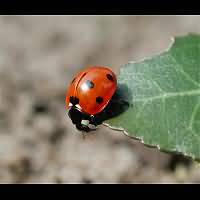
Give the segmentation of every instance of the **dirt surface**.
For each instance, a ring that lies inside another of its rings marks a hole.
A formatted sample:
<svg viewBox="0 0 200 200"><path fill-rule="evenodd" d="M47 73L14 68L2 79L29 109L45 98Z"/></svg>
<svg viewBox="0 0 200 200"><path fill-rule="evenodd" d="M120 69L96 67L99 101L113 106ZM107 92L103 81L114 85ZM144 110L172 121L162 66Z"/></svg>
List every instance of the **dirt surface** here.
<svg viewBox="0 0 200 200"><path fill-rule="evenodd" d="M65 108L65 93L68 85L76 72L88 65L108 65L117 73L121 65L131 61L138 61L144 57L148 57L161 52L171 44L171 36L187 34L189 32L200 32L200 16L194 16L0 16L0 134L0 183L27 183L31 182L38 183L113 183L180 182L200 182L200 169L199 165L187 159L159 152L158 150L147 147L137 141L131 140L122 133L114 131L102 126L93 134L88 135L86 139L75 129L68 117Z"/></svg>

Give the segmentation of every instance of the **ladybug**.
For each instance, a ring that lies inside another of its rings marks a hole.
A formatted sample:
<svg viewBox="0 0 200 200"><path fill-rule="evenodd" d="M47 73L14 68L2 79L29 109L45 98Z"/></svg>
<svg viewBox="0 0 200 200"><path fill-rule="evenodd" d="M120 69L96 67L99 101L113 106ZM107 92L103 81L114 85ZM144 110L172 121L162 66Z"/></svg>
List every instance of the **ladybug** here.
<svg viewBox="0 0 200 200"><path fill-rule="evenodd" d="M69 111L68 110L68 115L71 119L73 124L75 124L77 129L83 131L88 132L92 130L91 126L95 127L102 122L101 121L100 117L107 107L116 91L117 87L117 80L116 76L112 70L108 67L102 66L92 66L82 71L72 80L70 85L67 91L66 98L66 107Z"/></svg>

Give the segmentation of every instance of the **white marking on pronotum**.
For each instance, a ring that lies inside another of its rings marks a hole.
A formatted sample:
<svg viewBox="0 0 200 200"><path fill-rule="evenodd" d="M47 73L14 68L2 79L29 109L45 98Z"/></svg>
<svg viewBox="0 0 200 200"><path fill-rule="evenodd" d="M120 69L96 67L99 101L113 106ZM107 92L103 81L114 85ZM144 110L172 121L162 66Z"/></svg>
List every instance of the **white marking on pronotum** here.
<svg viewBox="0 0 200 200"><path fill-rule="evenodd" d="M78 104L74 105L80 110L81 110L81 106Z"/></svg>
<svg viewBox="0 0 200 200"><path fill-rule="evenodd" d="M88 126L89 124L89 120L82 120L81 123L83 125Z"/></svg>
<svg viewBox="0 0 200 200"><path fill-rule="evenodd" d="M74 105L71 103L69 103L69 107L72 107Z"/></svg>

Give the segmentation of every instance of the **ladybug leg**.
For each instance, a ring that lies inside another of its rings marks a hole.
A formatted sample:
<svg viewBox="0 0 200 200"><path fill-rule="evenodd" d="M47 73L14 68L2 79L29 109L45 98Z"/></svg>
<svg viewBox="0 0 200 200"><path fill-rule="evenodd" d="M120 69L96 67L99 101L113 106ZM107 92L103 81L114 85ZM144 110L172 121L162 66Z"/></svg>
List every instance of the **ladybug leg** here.
<svg viewBox="0 0 200 200"><path fill-rule="evenodd" d="M90 118L90 124L94 125L95 126L101 125L100 124L104 121L102 119L104 118L101 116L105 114L103 112L94 116L92 115Z"/></svg>
<svg viewBox="0 0 200 200"><path fill-rule="evenodd" d="M89 126L82 124L76 124L76 128L81 131L86 132L90 132L96 130L95 128L88 127L90 126L88 125Z"/></svg>
<svg viewBox="0 0 200 200"><path fill-rule="evenodd" d="M88 126L81 124L76 124L76 128L81 131L88 132L90 131L90 128Z"/></svg>

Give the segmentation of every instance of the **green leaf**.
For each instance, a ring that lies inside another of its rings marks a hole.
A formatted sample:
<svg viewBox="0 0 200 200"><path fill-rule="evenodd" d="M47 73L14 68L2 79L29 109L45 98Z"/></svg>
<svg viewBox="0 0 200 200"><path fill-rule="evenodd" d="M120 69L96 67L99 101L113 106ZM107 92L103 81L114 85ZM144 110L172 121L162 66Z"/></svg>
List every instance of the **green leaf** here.
<svg viewBox="0 0 200 200"><path fill-rule="evenodd" d="M176 37L170 49L161 54L155 56L144 60L140 62L130 62L121 67L118 79L118 84L126 87L129 94L123 96L124 100L128 101L129 105L128 109L116 117L105 121L105 125L115 129L122 130L127 134L142 141L144 144L156 147L163 151L180 153L196 160L200 160L200 35L196 34L187 34L189 35Z"/></svg>

